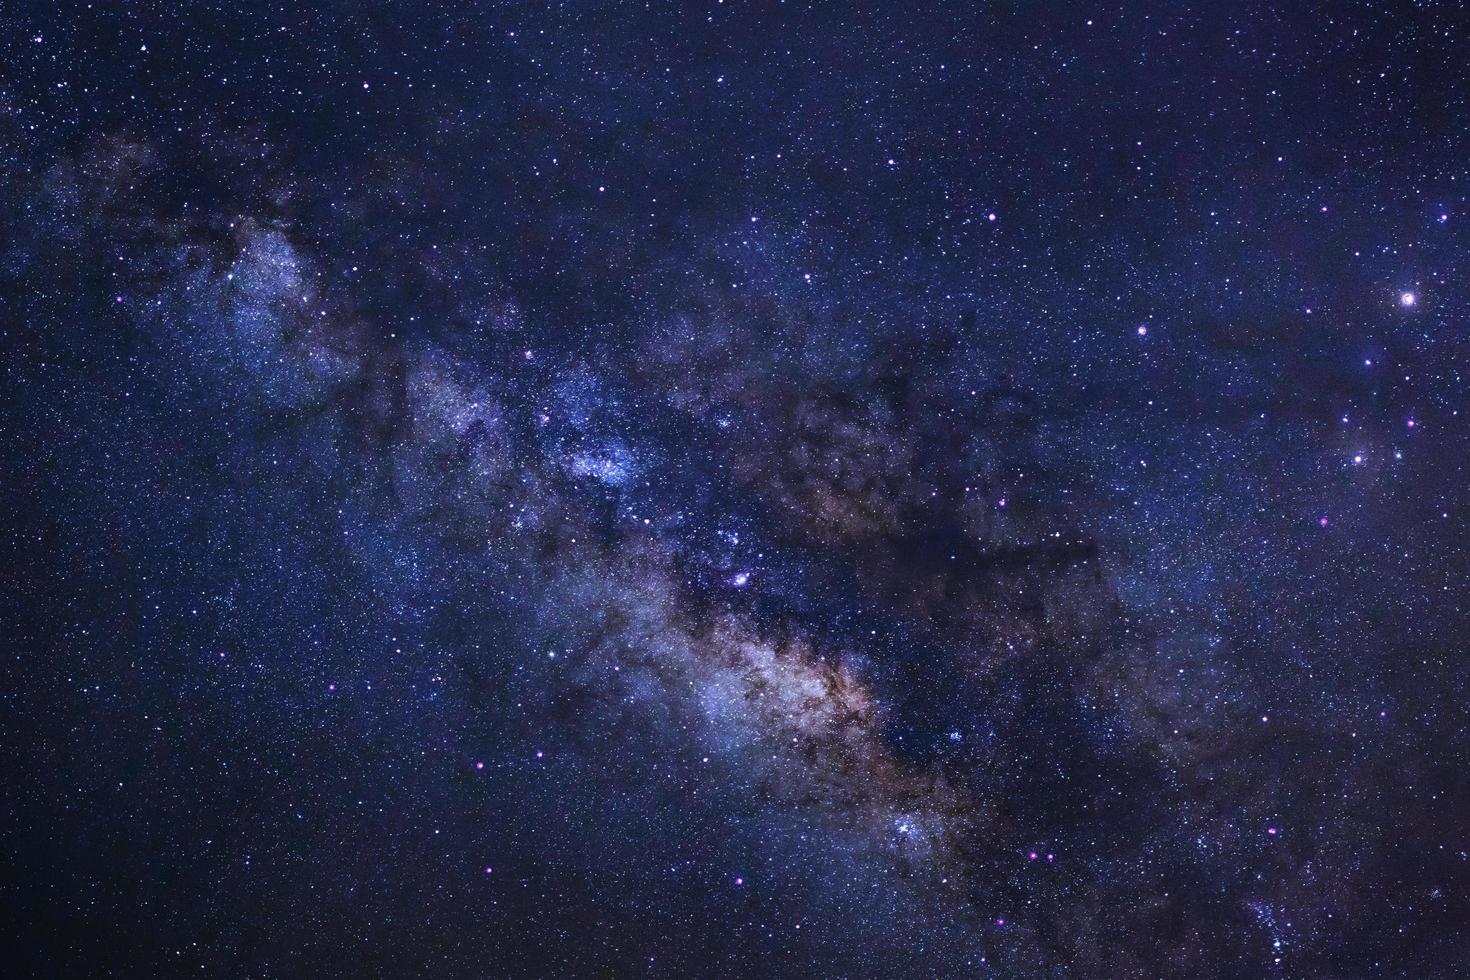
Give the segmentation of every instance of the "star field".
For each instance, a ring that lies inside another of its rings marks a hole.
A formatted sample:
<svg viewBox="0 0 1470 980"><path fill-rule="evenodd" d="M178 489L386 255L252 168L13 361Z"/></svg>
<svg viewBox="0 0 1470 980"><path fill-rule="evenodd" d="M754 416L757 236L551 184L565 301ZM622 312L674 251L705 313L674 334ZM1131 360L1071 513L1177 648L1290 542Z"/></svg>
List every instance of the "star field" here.
<svg viewBox="0 0 1470 980"><path fill-rule="evenodd" d="M1470 352L1470 24L1454 4L896 3L136 3L0 5L0 625L0 939L15 976L896 977L1461 977L1470 971L1470 428L1465 410Z"/></svg>

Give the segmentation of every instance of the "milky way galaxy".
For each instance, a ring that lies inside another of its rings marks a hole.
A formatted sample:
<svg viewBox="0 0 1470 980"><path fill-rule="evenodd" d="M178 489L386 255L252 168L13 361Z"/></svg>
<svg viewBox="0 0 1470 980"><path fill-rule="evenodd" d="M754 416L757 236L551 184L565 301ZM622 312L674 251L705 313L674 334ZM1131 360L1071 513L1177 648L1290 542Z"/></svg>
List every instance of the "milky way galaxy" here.
<svg viewBox="0 0 1470 980"><path fill-rule="evenodd" d="M1454 9L1443 5L939 4L914 12L896 4L230 4L141 2L0 6L0 317L4 658L0 662L0 932L15 976L898 977L1463 977L1470 971L1470 562L1467 395L1470 48Z"/></svg>

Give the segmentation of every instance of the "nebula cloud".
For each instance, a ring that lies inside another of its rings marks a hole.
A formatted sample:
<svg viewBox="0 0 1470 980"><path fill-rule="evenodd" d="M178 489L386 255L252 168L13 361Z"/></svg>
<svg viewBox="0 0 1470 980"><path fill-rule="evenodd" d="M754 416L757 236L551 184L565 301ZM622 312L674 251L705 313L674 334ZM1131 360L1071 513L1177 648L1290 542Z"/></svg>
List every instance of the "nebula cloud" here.
<svg viewBox="0 0 1470 980"><path fill-rule="evenodd" d="M0 336L4 336L5 598L4 934L19 975L1456 977L1470 966L1465 620L1463 356L1461 140L1446 115L1464 70L1439 48L1442 14L1419 10L1392 39L1360 12L1220 11L869 10L552 8L198 10L148 3L117 10L0 12L11 71L0 82ZM1411 142L1394 135L1404 105L1427 130Z"/></svg>

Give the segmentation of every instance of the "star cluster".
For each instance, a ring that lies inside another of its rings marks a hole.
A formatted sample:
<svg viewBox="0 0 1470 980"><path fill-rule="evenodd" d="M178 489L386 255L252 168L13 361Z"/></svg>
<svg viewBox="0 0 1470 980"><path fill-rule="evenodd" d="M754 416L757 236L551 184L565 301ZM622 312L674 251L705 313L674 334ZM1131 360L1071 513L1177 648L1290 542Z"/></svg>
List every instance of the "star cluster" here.
<svg viewBox="0 0 1470 980"><path fill-rule="evenodd" d="M3 597L0 931L18 975L942 977L1458 977L1470 968L1470 773L1466 395L1470 54L1452 5L938 4L219 4L148 2L0 7L0 419Z"/></svg>

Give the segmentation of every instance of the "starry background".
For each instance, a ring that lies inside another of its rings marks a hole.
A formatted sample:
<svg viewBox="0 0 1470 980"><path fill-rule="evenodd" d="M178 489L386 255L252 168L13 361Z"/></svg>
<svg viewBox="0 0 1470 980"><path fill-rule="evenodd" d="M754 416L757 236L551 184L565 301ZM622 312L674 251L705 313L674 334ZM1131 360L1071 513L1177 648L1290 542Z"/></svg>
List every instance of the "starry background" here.
<svg viewBox="0 0 1470 980"><path fill-rule="evenodd" d="M0 5L0 616L1 934L14 975L374 976L1459 977L1470 971L1470 781L1466 386L1470 203L1470 33L1454 3L862 3L131 3Z"/></svg>

